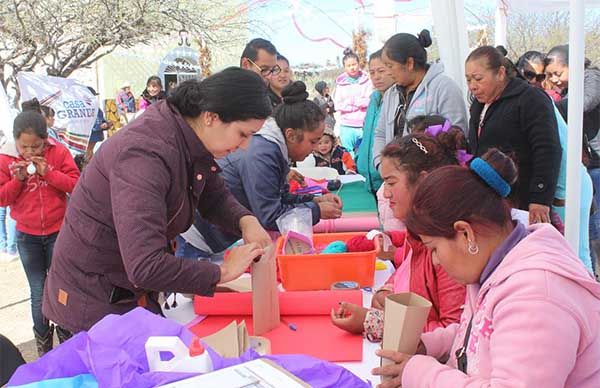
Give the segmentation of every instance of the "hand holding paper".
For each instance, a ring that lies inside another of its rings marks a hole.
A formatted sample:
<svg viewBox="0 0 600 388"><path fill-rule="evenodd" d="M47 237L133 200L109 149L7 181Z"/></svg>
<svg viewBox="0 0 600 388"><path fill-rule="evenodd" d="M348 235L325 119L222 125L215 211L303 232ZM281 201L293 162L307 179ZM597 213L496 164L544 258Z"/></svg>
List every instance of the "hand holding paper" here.
<svg viewBox="0 0 600 388"><path fill-rule="evenodd" d="M385 306L383 343L382 345L383 349L391 352L384 354L406 361L404 358L416 353L419 349L421 334L431 307L431 302L416 294L408 293L391 294L386 297ZM394 366L395 358L388 358L387 356L382 359L381 368L388 372ZM398 385L380 385L383 387L391 387L400 386L402 369L398 378L393 378L388 374L380 373L382 378L382 382L387 382L387 380L398 381Z"/></svg>
<svg viewBox="0 0 600 388"><path fill-rule="evenodd" d="M250 265L254 259L264 254L264 250L258 247L258 245L254 243L250 243L242 246L232 248L232 249L228 257L221 266L221 278L219 283L224 283L238 278Z"/></svg>
<svg viewBox="0 0 600 388"><path fill-rule="evenodd" d="M376 387L381 388L400 387L401 385L403 371L407 363L413 356L396 351L380 349L376 351L376 355L381 357L383 359L389 360L394 363L384 366L372 369L372 374L382 376L383 382ZM423 342L420 342L416 352L416 354L426 354L426 350ZM384 381L384 377L389 378Z"/></svg>

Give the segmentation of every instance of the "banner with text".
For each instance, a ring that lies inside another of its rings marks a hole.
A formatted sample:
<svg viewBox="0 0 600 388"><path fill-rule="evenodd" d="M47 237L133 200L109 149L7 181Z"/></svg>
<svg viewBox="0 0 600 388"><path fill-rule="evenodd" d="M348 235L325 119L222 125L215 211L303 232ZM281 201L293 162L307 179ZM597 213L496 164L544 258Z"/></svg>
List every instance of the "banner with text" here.
<svg viewBox="0 0 600 388"><path fill-rule="evenodd" d="M60 141L68 147L72 153L82 153L86 150L91 132L96 120L98 109L98 101L86 86L82 85L71 79L37 74L30 72L20 72L17 77L21 93L21 101L26 101L35 97L39 100L40 104L51 107L55 113L55 122L53 127L49 129L49 136L58 136Z"/></svg>

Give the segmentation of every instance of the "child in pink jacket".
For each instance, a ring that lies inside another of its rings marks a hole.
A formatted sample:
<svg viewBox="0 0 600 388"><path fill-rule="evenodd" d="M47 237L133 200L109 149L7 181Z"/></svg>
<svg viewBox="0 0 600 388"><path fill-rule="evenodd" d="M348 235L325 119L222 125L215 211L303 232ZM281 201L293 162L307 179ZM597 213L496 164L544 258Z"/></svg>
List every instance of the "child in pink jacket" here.
<svg viewBox="0 0 600 388"><path fill-rule="evenodd" d="M396 364L374 369L374 374L392 377L380 387L453 387L485 387L600 388L600 286L586 269L561 234L549 224L539 224L528 227L510 220L510 204L505 200L516 177L516 168L511 160L499 151L491 148L481 159L477 158L471 162L469 169L455 166L438 169L425 177L416 190L406 223L409 230L418 236L433 253L433 260L439 262L449 275L467 286L465 309L459 323L422 335L417 355L412 356L390 351L377 351L383 357L394 360Z"/></svg>
<svg viewBox="0 0 600 388"><path fill-rule="evenodd" d="M336 111L340 113L340 135L341 145L354 157L362 139L363 126L373 87L367 73L360 69L358 56L349 49L345 49L344 54L343 61L345 72L336 78L336 88L334 94L334 103Z"/></svg>

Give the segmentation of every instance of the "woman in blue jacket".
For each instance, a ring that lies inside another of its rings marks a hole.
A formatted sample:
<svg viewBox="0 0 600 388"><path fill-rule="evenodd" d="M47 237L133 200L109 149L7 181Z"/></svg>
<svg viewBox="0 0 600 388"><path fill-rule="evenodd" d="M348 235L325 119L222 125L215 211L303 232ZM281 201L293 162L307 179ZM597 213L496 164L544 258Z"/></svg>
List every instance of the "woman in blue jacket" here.
<svg viewBox="0 0 600 388"><path fill-rule="evenodd" d="M296 195L290 193L287 178L291 162L304 160L312 151L317 144L324 131L325 113L314 102L307 100L306 84L298 80L282 90L283 103L276 107L271 118L267 119L261 130L254 135L247 149L241 149L220 160L219 165L223 171L222 175L228 188L238 201L255 215L266 230L277 231L276 219L294 207L305 207L310 209L313 217L312 221L314 225L321 219L340 218L342 204L340 198L333 194L316 197L312 195Z"/></svg>

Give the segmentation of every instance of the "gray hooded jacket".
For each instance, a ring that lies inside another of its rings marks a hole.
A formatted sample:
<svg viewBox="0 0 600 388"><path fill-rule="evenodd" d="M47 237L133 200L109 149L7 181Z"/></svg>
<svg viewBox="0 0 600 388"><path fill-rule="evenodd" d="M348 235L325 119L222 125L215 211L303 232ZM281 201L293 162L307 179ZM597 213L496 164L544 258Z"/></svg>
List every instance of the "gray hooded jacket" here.
<svg viewBox="0 0 600 388"><path fill-rule="evenodd" d="M406 122L417 116L426 115L440 115L448 119L454 125L458 126L466 131L468 127L466 104L459 86L449 77L443 74L444 68L442 63L431 64L425 76L415 92L406 113ZM380 155L384 147L394 139L394 122L399 103L399 95L396 87L391 87L385 93L383 97L381 112L374 136L373 157L375 167L379 169ZM407 135L410 131L405 127L401 136Z"/></svg>
<svg viewBox="0 0 600 388"><path fill-rule="evenodd" d="M320 221L320 207L313 201L314 195L298 195L290 194L287 176L290 170L288 152L284 135L273 118L269 118L259 132L254 135L249 146L246 150L238 150L218 162L222 170L222 175L229 190L241 204L250 209L266 229L272 231L277 231L276 219L294 207L303 206L311 209L313 217L313 225Z"/></svg>

